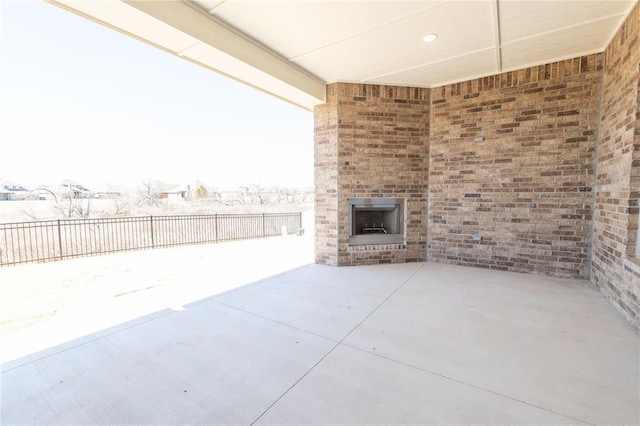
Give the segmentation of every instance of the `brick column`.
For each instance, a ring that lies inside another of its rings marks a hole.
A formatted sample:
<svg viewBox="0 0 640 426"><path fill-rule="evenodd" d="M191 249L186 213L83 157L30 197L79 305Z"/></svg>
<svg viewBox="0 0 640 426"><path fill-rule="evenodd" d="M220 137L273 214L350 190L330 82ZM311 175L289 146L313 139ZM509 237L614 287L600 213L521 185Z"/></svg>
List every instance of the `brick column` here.
<svg viewBox="0 0 640 426"><path fill-rule="evenodd" d="M327 103L316 108L315 113L316 227L316 262L333 265L345 265L391 263L426 260L428 150L430 89L343 83L336 83L327 87ZM405 217L406 231L406 244L370 246L349 246L348 211L348 197L396 197L406 199Z"/></svg>
<svg viewBox="0 0 640 426"><path fill-rule="evenodd" d="M314 142L315 194L315 253L316 263L337 266L338 262L337 244L338 220L338 125L337 99L335 92L335 85L329 85L327 89L327 102L316 107L314 111Z"/></svg>

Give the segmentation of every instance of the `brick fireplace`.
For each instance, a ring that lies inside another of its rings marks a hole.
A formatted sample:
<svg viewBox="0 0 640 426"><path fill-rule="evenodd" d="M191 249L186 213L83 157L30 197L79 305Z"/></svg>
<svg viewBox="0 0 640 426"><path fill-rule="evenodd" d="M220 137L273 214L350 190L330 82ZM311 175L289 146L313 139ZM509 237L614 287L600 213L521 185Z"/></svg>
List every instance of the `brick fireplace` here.
<svg viewBox="0 0 640 426"><path fill-rule="evenodd" d="M428 153L430 89L343 83L335 83L327 87L327 102L315 109L316 237L316 262L332 265L352 265L422 261L426 260ZM354 225L353 212L361 213L365 223ZM398 204L395 218L391 220L389 204ZM354 226L362 228L354 233ZM368 205L362 205L362 200L367 200ZM389 233L392 224L396 228ZM385 228L386 233L376 228Z"/></svg>

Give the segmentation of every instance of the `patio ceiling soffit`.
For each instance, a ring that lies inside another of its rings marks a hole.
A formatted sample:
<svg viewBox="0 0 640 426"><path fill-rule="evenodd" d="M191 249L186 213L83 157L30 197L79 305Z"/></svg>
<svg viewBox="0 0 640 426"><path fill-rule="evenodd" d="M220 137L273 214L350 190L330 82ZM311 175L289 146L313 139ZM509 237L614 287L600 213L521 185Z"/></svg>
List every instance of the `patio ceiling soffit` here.
<svg viewBox="0 0 640 426"><path fill-rule="evenodd" d="M45 0L61 7L189 61L207 68L309 110L325 101L326 83L349 82L416 87L436 87L602 52L639 0L479 0L365 1L293 1L163 0ZM438 34L438 42L426 44L422 38L428 33Z"/></svg>
<svg viewBox="0 0 640 426"><path fill-rule="evenodd" d="M191 3L180 1L109 0L105 1L60 0L47 0L48 2L167 52L265 92L311 111L315 105L323 103L325 99L325 82L245 36Z"/></svg>

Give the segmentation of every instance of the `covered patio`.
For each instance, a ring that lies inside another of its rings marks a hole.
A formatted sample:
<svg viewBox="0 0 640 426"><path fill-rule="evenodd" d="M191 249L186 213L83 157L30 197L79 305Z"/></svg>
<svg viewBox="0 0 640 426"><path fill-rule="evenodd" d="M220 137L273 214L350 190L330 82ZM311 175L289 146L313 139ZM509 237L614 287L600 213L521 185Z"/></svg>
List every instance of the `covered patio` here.
<svg viewBox="0 0 640 426"><path fill-rule="evenodd" d="M638 236L640 181L640 9L637 0L543 1L479 0L475 1L435 0L401 2L249 1L192 0L176 1L113 0L101 2L64 0L49 2L190 62L235 79L314 113L316 263L337 266L428 261L568 278L588 279L626 320L640 331L640 240Z"/></svg>
<svg viewBox="0 0 640 426"><path fill-rule="evenodd" d="M638 424L640 338L588 282L423 262L338 268L311 264L188 304L182 309L166 309L3 364L2 381L2 424L569 424Z"/></svg>
<svg viewBox="0 0 640 426"><path fill-rule="evenodd" d="M50 2L184 59L227 75L315 113L315 261L221 294L209 294L184 306L155 312L13 360L2 366L2 424L113 424L630 424L640 424L640 241L638 233L640 186L640 6L637 0L574 2L518 2L505 0L393 2L74 1L54 0ZM437 35L435 44L425 45L426 35Z"/></svg>

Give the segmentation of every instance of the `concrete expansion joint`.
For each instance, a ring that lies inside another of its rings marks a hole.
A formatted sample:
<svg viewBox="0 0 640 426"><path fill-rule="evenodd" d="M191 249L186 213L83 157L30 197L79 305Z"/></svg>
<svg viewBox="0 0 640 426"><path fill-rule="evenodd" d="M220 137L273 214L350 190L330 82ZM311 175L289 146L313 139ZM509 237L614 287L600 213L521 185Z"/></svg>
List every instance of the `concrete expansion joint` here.
<svg viewBox="0 0 640 426"><path fill-rule="evenodd" d="M309 330L294 326L290 324L280 321L274 319L266 316L260 315L250 311L243 309L237 307L229 304L224 303L214 299L211 299L211 301L222 306L253 316L271 322L281 325L313 335L330 341L339 343L334 339L314 332Z"/></svg>
<svg viewBox="0 0 640 426"><path fill-rule="evenodd" d="M394 295L424 267L422 263L418 269L417 269L401 283L382 301L373 309L347 333L346 333L344 337L334 345L315 363L299 378L268 407L249 425L253 426L257 422L276 404L292 390L320 364L337 348L374 313L382 306Z"/></svg>
<svg viewBox="0 0 640 426"><path fill-rule="evenodd" d="M343 345L356 350L367 353L392 362L430 374L455 383L470 387L474 389L489 393L493 395L511 400L515 402L527 405L560 416L589 425L596 426L595 424L557 411L510 396L490 389L457 379L448 375L442 374L432 370L427 369L383 355L379 353L370 351L359 347L347 344L343 344Z"/></svg>

